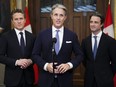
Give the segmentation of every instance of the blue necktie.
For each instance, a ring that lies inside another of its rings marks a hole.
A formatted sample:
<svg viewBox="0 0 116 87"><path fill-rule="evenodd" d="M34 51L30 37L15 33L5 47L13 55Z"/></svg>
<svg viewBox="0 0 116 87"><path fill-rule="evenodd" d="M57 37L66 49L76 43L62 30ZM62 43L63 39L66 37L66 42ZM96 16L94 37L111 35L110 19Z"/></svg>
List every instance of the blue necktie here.
<svg viewBox="0 0 116 87"><path fill-rule="evenodd" d="M97 36L94 36L95 41L94 46L93 52L94 56L94 60L95 59L97 50Z"/></svg>
<svg viewBox="0 0 116 87"><path fill-rule="evenodd" d="M59 51L59 43L60 45L59 40L59 33L58 35L59 31L60 30L56 30L56 37L57 41L55 45L55 51L57 55Z"/></svg>
<svg viewBox="0 0 116 87"><path fill-rule="evenodd" d="M21 37L20 40L20 44L23 55L24 55L25 43L24 44L23 32L20 32Z"/></svg>

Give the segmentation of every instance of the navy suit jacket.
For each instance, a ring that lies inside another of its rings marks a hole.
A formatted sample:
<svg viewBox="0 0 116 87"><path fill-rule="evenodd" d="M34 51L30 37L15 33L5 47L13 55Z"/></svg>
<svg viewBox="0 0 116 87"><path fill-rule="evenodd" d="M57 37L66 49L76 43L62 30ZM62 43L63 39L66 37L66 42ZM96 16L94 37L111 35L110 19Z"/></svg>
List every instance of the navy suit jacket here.
<svg viewBox="0 0 116 87"><path fill-rule="evenodd" d="M65 73L63 74L58 74L58 80L60 87L72 87L73 81L72 82L73 76L73 70L74 69L79 65L83 58L82 57L83 54L80 48L80 43L79 45L78 39L76 34L72 32L67 29L64 29L64 31L63 42L60 50L58 54L57 56L56 54L56 60L58 63L58 64L70 62L73 64L73 68ZM33 59L38 65L40 70L39 85L41 87L51 87L51 86L53 82L53 78L54 78L53 74L52 74L47 71L43 70L45 64L48 62L48 63L53 62L52 53L52 30L51 28L46 30L45 30L39 34L37 38L36 39L34 47L32 54L33 55ZM72 52L74 52L75 56L75 58L71 58ZM68 43L69 42L71 43Z"/></svg>
<svg viewBox="0 0 116 87"><path fill-rule="evenodd" d="M30 33L26 31L25 30L26 40L26 45L25 50L26 48L24 56L22 55L21 51L21 47L20 47L18 39L16 33L14 29L11 30L1 36L0 41L0 63L7 65L5 67L5 74L4 81L5 85L10 86L14 86L18 85L18 84L21 79L23 75L28 84L33 84L34 76L33 69L33 65L29 66L26 70L25 68L24 70L17 66L15 66L15 64L16 60L25 57L23 58L31 58L32 51L34 43L34 38L31 33Z"/></svg>
<svg viewBox="0 0 116 87"><path fill-rule="evenodd" d="M97 51L95 61L93 57L92 46L91 35L86 38L82 41L82 47L84 55L84 59L85 71L85 84L84 84L85 86L83 87L93 87L92 84L93 84L93 80L95 79L97 83L98 87L114 87L113 84L113 74L114 72L112 71L116 71L116 41L114 39L103 33L101 37Z"/></svg>

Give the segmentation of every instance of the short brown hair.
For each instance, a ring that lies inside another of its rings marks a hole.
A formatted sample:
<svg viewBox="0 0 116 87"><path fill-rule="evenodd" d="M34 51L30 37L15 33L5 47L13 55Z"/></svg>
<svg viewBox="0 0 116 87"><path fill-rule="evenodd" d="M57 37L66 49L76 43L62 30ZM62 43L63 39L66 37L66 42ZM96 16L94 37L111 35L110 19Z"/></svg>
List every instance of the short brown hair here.
<svg viewBox="0 0 116 87"><path fill-rule="evenodd" d="M24 15L24 18L26 18L25 12L21 9L14 9L13 11L12 9L11 16L11 21L13 19L13 15L16 13L20 13Z"/></svg>

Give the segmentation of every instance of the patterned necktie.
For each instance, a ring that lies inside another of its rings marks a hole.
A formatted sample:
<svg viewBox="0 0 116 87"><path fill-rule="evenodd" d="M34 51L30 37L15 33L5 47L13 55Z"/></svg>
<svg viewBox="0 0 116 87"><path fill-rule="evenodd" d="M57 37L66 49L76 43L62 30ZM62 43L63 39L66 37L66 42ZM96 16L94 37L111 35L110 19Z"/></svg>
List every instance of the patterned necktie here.
<svg viewBox="0 0 116 87"><path fill-rule="evenodd" d="M94 36L95 41L94 46L93 52L94 56L94 60L95 59L97 50L97 36Z"/></svg>
<svg viewBox="0 0 116 87"><path fill-rule="evenodd" d="M21 37L20 40L20 44L23 55L24 55L25 43L24 44L23 32L20 32Z"/></svg>
<svg viewBox="0 0 116 87"><path fill-rule="evenodd" d="M58 35L59 31L60 30L56 30L56 37L57 41L55 45L55 51L57 55L59 51L59 43L60 45L59 40L59 33Z"/></svg>

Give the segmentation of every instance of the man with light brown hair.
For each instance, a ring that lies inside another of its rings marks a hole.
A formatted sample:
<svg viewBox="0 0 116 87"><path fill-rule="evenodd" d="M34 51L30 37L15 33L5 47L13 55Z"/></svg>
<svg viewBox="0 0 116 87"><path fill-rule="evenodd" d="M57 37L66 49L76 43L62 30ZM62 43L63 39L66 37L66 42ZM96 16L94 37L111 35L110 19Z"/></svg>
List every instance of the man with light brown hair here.
<svg viewBox="0 0 116 87"><path fill-rule="evenodd" d="M82 57L83 54L81 50L77 35L75 33L64 27L64 23L67 17L67 9L64 5L60 4L56 4L52 6L51 17L53 23L51 27L51 28L45 30L39 33L36 39L34 47L32 54L33 58L33 61L39 66L40 72L39 83L39 87L73 87L73 70L79 65L83 58ZM55 48L55 54L54 59L52 52L54 46ZM71 54L73 53L75 54L74 58L71 58ZM54 64L53 62L54 60L56 65L54 68ZM56 40L52 39L55 38L56 38Z"/></svg>

